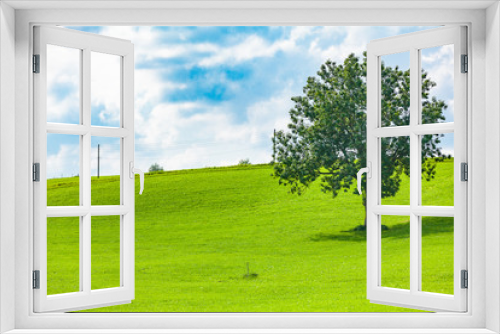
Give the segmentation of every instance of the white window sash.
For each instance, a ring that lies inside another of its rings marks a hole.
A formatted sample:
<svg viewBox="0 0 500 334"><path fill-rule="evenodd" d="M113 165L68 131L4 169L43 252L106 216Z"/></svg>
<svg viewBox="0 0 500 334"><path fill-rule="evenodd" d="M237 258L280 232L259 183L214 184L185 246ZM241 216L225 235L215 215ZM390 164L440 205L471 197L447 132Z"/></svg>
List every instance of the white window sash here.
<svg viewBox="0 0 500 334"><path fill-rule="evenodd" d="M133 56L133 45L128 41L61 28L37 25L34 29L34 54L40 55L40 72L34 74L34 161L40 163L40 181L34 183L34 263L33 270L39 270L40 277L39 289L33 289L34 312L71 311L125 303L129 303L134 297L134 217L135 207L134 180L129 177L129 163L134 161L134 139L133 78L134 65ZM47 95L47 56L47 45L56 45L80 50L80 93L81 125L76 125L46 123ZM80 222L79 263L79 275L80 287L78 292L51 295L47 295L47 221L48 217L79 217ZM47 181L46 177L47 153L46 133L80 135L80 206L47 207ZM121 103L120 128L95 127L91 125L90 88L91 84L91 52L98 52L120 56L121 62ZM91 285L91 216L120 215L120 287L92 290ZM121 205L91 206L91 139L94 135L120 138L121 144L121 168L120 179Z"/></svg>
<svg viewBox="0 0 500 334"><path fill-rule="evenodd" d="M372 41L368 44L367 61L367 161L372 167L371 178L367 178L367 296L372 302L418 309L463 312L467 310L467 290L461 288L461 271L467 269L467 182L461 182L461 163L467 163L467 126L466 121L467 99L467 74L461 72L461 54L467 54L466 43L466 28L461 26L439 28ZM420 125L421 91L421 77L420 50L450 44L454 45L454 123ZM421 216L454 217L454 295L424 292L421 288L422 275L421 240ZM454 133L454 207L421 206L421 135L428 134ZM410 57L410 125L400 127L381 127L381 103L380 99L381 79L381 56L409 51ZM382 286L381 221L381 214L394 215L409 215L410 221L410 290L391 288ZM401 206L381 205L381 138L392 136L408 136L410 140L410 206Z"/></svg>

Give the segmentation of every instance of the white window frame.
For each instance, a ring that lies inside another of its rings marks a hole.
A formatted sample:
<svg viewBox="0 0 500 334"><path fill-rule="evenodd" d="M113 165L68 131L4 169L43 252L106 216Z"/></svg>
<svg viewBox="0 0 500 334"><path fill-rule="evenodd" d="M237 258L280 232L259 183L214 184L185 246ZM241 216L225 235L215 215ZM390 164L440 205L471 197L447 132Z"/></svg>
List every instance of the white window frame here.
<svg viewBox="0 0 500 334"><path fill-rule="evenodd" d="M186 5L173 2L163 9L135 9L97 10L107 2L81 1L74 5L86 9L40 10L41 6L70 6L59 2L10 2L14 6L38 6L38 9L15 11L15 27L11 18L13 12L6 3L0 4L0 40L3 52L0 56L0 69L4 70L0 88L2 106L15 104L15 119L9 118L5 109L0 109L0 139L0 182L13 185L6 173L15 171L15 219L7 222L9 211L2 213L2 230L0 256L0 292L4 298L0 304L0 315L5 321L0 330L16 329L15 333L37 332L36 329L63 329L64 334L79 329L89 329L88 333L106 332L103 329L145 329L180 328L225 329L211 332L239 332L234 329L254 328L256 332L283 332L287 329L302 328L299 332L340 332L351 327L349 333L364 332L403 333L418 327L422 333L454 332L487 333L500 332L500 267L499 258L500 231L499 226L500 176L498 172L500 139L499 133L500 85L500 13L497 2L433 2L413 2L405 9L389 9L395 5L382 1L370 1L370 9L362 8L363 2L338 1L334 4L298 1L288 5L278 2L236 5L222 4L215 1ZM32 184L29 177L33 154L32 141L33 125L31 60L33 24L86 25L373 25L427 25L460 24L468 26L469 37L470 74L468 80L469 94L468 145L470 169L468 216L469 226L468 237L469 267L468 312L423 314L303 313L261 314L256 313L168 314L33 314L33 294L31 286L32 255ZM12 52L12 42L5 27L15 29L15 74L8 70L13 60L4 52ZM2 186L0 192L0 209L5 209L9 203L7 190ZM7 96L12 90L4 73L15 79L15 102ZM151 2L145 1L143 6L135 2L135 8L151 6ZM9 124L15 128L15 134L6 130L1 132ZM15 158L15 165L8 161L8 157ZM15 141L15 145L5 142L9 138ZM449 9L460 4L463 9ZM490 155L485 155L485 149L490 149ZM8 291L15 285L14 294ZM406 6L399 1L397 7ZM488 183L484 182L489 171ZM185 6L181 10L174 6ZM15 238L15 245L9 238Z"/></svg>

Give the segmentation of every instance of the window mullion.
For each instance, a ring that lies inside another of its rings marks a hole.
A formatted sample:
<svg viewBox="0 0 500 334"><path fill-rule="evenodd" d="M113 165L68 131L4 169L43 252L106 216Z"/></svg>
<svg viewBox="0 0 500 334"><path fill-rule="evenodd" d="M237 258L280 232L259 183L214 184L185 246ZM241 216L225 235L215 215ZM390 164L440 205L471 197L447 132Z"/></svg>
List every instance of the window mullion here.
<svg viewBox="0 0 500 334"><path fill-rule="evenodd" d="M419 159L420 151L419 138L413 129L418 125L419 95L420 91L419 86L419 66L418 49L412 47L410 50L410 127L412 130L410 134L410 205L411 209L410 220L410 290L412 294L418 292L420 284L420 262L421 252L419 218L413 210L420 202L420 187L419 180L420 176Z"/></svg>
<svg viewBox="0 0 500 334"><path fill-rule="evenodd" d="M90 175L91 167L91 134L90 130L91 122L90 79L90 71L91 67L90 50L87 48L83 50L83 56L81 68L82 73L81 77L82 79L81 92L82 110L81 114L82 120L82 125L87 129L86 133L82 135L82 146L81 153L82 155L80 160L82 164L82 177L80 178L82 193L82 205L89 208L91 204L91 173Z"/></svg>
<svg viewBox="0 0 500 334"><path fill-rule="evenodd" d="M91 107L90 84L91 80L90 75L90 71L91 67L90 62L90 50L87 48L82 51L81 76L82 80L81 91L82 111L81 115L82 121L82 125L89 130L82 136L82 143L81 156L80 160L82 164L82 177L80 178L82 193L82 205L90 210L91 202L91 135L90 131L91 121ZM80 247L82 256L81 274L80 275L83 281L83 291L90 294L91 290L91 216L89 211L82 217L82 235Z"/></svg>

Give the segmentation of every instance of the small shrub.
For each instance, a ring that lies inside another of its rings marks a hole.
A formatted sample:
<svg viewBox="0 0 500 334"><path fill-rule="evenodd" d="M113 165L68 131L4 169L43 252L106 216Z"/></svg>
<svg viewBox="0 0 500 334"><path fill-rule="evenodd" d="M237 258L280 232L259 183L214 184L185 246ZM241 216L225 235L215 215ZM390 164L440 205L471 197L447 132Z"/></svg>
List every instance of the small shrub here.
<svg viewBox="0 0 500 334"><path fill-rule="evenodd" d="M241 159L238 163L239 166L242 166L251 165L249 158L245 158L247 159Z"/></svg>
<svg viewBox="0 0 500 334"><path fill-rule="evenodd" d="M149 168L149 172L160 172L164 170L162 166L161 166L157 163L152 164Z"/></svg>

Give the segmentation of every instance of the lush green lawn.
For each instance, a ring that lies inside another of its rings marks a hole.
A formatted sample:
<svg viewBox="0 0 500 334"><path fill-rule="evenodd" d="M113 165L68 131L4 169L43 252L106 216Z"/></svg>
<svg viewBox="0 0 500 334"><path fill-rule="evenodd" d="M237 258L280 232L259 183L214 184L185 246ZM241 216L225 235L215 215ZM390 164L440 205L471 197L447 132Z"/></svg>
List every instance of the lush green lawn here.
<svg viewBox="0 0 500 334"><path fill-rule="evenodd" d="M364 222L364 214L360 196L342 192L335 200L323 193L316 184L300 197L293 195L270 176L272 169L267 165L244 167L210 168L147 175L144 194L136 197L136 298L131 304L91 310L102 312L399 312L412 310L372 304L366 299L366 245L364 232L345 232ZM426 291L452 293L453 248L453 220L449 218L430 218L423 220L423 287ZM71 222L71 218L53 218L48 225L50 238L48 247L49 293L78 291L78 222ZM383 232L382 252L383 264L382 282L385 286L406 288L409 284L409 228L408 217L384 216L382 222L390 229ZM102 288L119 284L118 263L119 242L116 217L94 217L92 223L92 246L93 288ZM437 179L424 183L423 200L426 204L451 205L453 163L446 161L438 164ZM75 178L49 180L49 204L76 202ZM93 178L93 204L115 204L118 177ZM400 203L409 199L408 182L405 178L400 193L395 198L384 200L384 204Z"/></svg>

